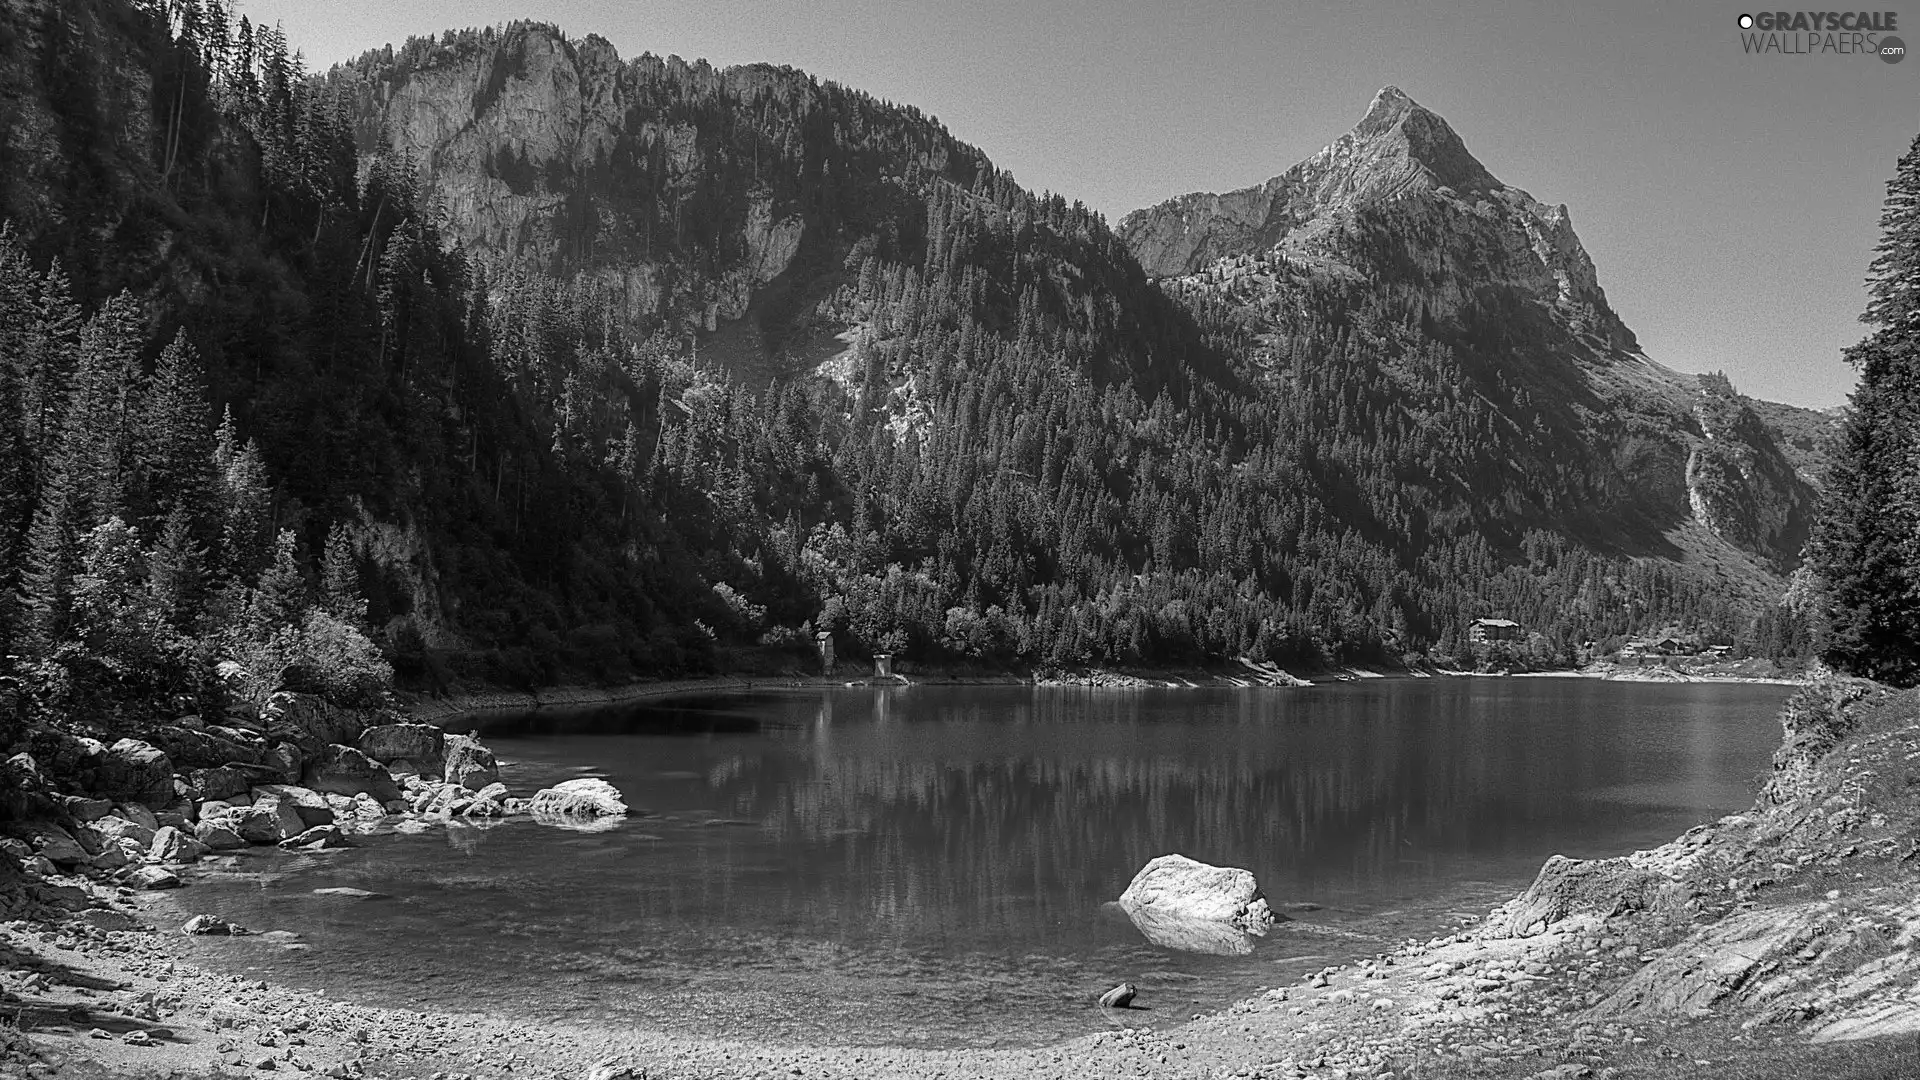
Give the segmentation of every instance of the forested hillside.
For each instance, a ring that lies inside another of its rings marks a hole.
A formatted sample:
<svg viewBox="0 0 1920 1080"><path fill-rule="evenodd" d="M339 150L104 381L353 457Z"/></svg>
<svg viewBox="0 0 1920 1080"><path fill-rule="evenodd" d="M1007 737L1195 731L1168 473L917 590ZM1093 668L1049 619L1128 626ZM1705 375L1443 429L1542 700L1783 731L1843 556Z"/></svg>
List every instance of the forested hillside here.
<svg viewBox="0 0 1920 1080"><path fill-rule="evenodd" d="M0 212L8 219L5 370L13 385L4 476L13 530L0 571L36 612L69 603L92 570L52 579L43 569L118 520L129 591L161 595L165 551L193 550L230 599L171 616L181 635L221 652L212 630L265 584L258 554L236 563L218 498L172 513L188 464L140 447L158 400L186 400L169 371L204 371L204 443L258 451L247 473L280 586L370 635L407 679L465 677L520 685L710 669L731 646L796 646L829 629L842 647L1011 665L1210 662L1241 654L1311 664L1424 656L1465 663L1467 622L1493 614L1523 622L1538 660L1570 660L1580 642L1671 626L1773 649L1787 644L1766 594L1790 560L1792 521L1755 512L1729 527L1758 530L1716 569L1694 561L1653 521L1598 503L1584 443L1533 438L1570 414L1626 432L1658 423L1515 364L1556 325L1479 310L1477 324L1437 329L1430 299L1395 282L1307 275L1281 258L1246 266L1298 286L1256 325L1214 290L1155 285L1100 216L1060 196L1030 193L927 116L788 69L618 58L606 42L528 24L413 41L313 77L282 38L213 2L0 0L0 126L7 158ZM1731 389L1702 384L1696 423L1747 432L1721 472L1730 506L1780 457ZM126 452L88 459L84 501L64 509L68 431L120 431ZM8 647L42 658L58 643L26 615L7 623ZM74 328L112 319L112 347Z"/></svg>

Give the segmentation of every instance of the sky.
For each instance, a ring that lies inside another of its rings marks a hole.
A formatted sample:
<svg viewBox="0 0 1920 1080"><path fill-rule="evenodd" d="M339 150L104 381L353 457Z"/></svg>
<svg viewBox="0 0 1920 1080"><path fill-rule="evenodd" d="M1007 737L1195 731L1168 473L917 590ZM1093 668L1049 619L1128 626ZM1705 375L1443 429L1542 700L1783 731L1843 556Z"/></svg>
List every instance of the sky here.
<svg viewBox="0 0 1920 1080"><path fill-rule="evenodd" d="M1682 371L1724 371L1745 394L1819 408L1842 404L1854 381L1840 351L1863 336L1864 285L1887 179L1920 130L1920 56L1889 65L1874 55L1746 53L1737 21L1746 3L1359 0L1341 4L1255 0L947 0L936 3L821 0L239 0L239 11L258 22L280 22L314 69L410 36L529 18L608 38L626 58L649 52L726 65L765 62L790 65L932 114L1030 187L1081 200L1117 222L1127 211L1191 191L1224 191L1257 183L1292 166L1356 124L1379 87L1393 84L1448 120L1492 174L1547 203L1565 203L1613 306L1655 360ZM1896 34L1920 47L1920 6L1897 14Z"/></svg>

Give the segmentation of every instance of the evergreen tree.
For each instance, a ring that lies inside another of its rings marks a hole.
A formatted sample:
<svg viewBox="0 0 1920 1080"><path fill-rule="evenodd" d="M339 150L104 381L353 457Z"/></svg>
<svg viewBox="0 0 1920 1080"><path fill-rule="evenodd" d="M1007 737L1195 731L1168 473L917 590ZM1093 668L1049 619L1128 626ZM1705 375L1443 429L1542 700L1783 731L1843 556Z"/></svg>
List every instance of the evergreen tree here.
<svg viewBox="0 0 1920 1080"><path fill-rule="evenodd" d="M216 572L220 580L242 584L256 580L269 564L273 554L272 513L272 487L267 469L254 442L240 443L230 409L215 434L213 456L220 524Z"/></svg>
<svg viewBox="0 0 1920 1080"><path fill-rule="evenodd" d="M1883 233L1868 279L1870 299L1864 319L1879 328L1847 354L1860 379L1835 450L1824 507L1808 556L1826 581L1832 626L1825 656L1835 668L1903 685L1920 681L1920 141L1918 137L1890 180L1882 224Z"/></svg>
<svg viewBox="0 0 1920 1080"><path fill-rule="evenodd" d="M367 606L360 590L358 555L349 531L344 522L335 522L329 530L323 556L321 590L321 607L337 618L354 626L364 625L367 617Z"/></svg>
<svg viewBox="0 0 1920 1080"><path fill-rule="evenodd" d="M159 621L181 633L193 632L199 620L205 576L205 551L196 538L190 515L184 506L175 505L167 516L148 560L149 581Z"/></svg>
<svg viewBox="0 0 1920 1080"><path fill-rule="evenodd" d="M147 393L143 421L139 431L144 490L148 493L152 517L164 521L176 509L184 509L195 523L210 516L213 493L214 442L204 369L198 353L181 332L161 353Z"/></svg>
<svg viewBox="0 0 1920 1080"><path fill-rule="evenodd" d="M250 596L249 613L256 631L267 634L297 625L304 611L310 606L308 583L300 563L297 538L291 530L281 530L277 535L272 560Z"/></svg>

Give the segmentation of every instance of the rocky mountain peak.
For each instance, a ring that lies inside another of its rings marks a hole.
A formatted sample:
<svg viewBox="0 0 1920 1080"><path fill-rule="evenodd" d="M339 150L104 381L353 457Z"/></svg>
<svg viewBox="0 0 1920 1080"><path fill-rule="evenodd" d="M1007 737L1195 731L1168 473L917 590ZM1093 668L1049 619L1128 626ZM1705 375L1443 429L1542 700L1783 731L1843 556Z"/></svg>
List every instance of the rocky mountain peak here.
<svg viewBox="0 0 1920 1080"><path fill-rule="evenodd" d="M1461 192L1486 193L1502 186L1467 149L1463 141L1442 117L1423 107L1397 87L1389 85L1377 93L1363 119L1340 141L1351 147L1371 151L1353 156L1374 166L1390 161L1424 170L1436 186L1446 186Z"/></svg>
<svg viewBox="0 0 1920 1080"><path fill-rule="evenodd" d="M1388 261L1401 269L1418 266L1419 281L1406 283L1426 293L1436 311L1452 310L1480 285L1501 284L1561 312L1569 322L1599 333L1605 349L1631 354L1639 347L1609 308L1565 207L1542 204L1520 189L1504 185L1477 160L1447 121L1392 85L1378 91L1359 123L1316 154L1262 184L1222 194L1197 193L1128 214L1118 231L1147 272L1160 278L1196 274L1222 259L1273 252L1332 274L1370 281L1384 272L1382 239L1400 252Z"/></svg>

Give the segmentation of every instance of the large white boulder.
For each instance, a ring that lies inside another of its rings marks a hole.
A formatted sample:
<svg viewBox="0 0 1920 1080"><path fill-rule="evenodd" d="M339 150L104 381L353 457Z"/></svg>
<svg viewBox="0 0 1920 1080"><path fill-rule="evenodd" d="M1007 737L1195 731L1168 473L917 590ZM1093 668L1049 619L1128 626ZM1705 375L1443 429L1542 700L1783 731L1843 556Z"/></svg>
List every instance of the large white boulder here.
<svg viewBox="0 0 1920 1080"><path fill-rule="evenodd" d="M1276 920L1252 873L1243 869L1209 865L1176 853L1152 859L1135 877L1119 900L1121 906L1137 924L1148 921L1163 925L1175 921L1230 924L1250 933L1263 934Z"/></svg>

